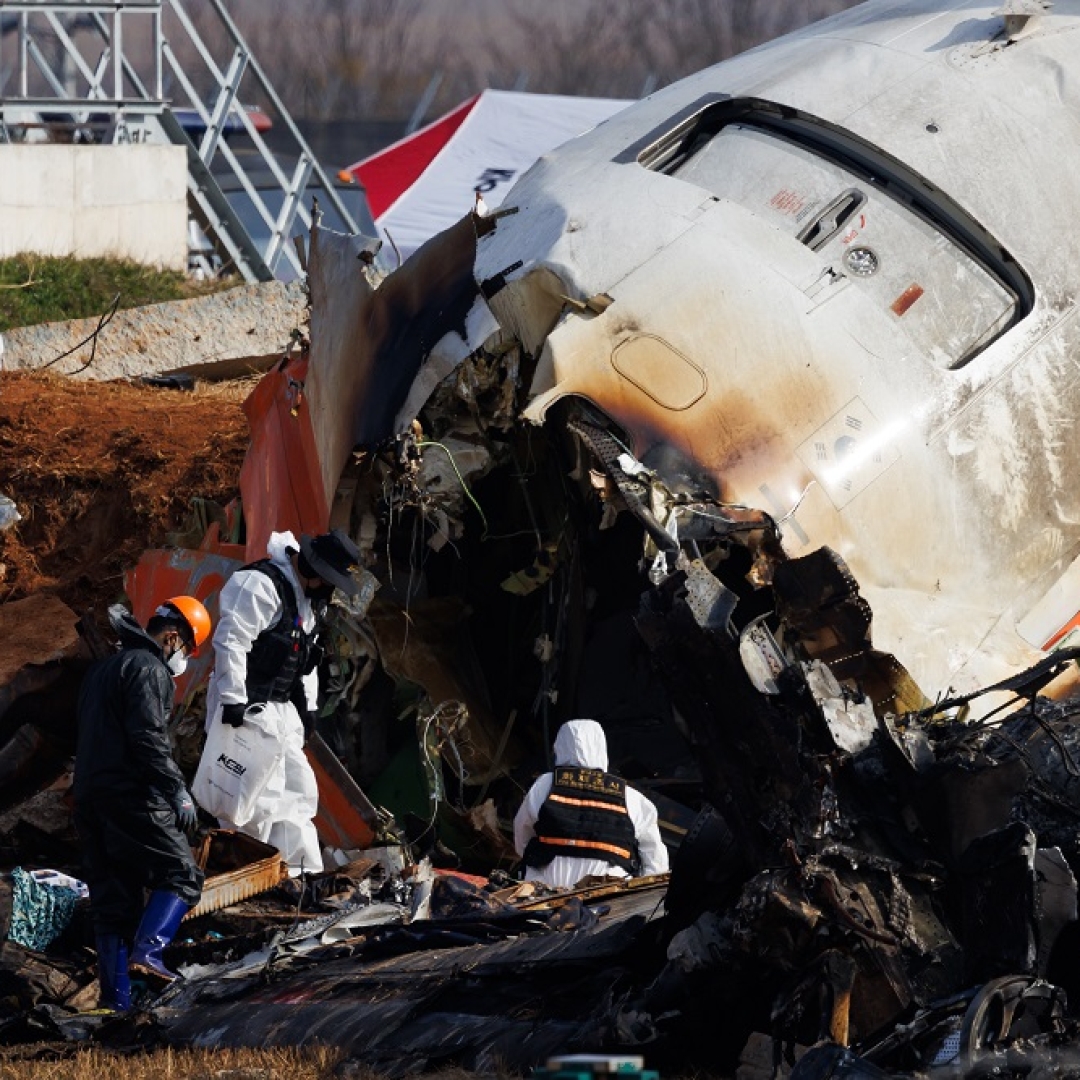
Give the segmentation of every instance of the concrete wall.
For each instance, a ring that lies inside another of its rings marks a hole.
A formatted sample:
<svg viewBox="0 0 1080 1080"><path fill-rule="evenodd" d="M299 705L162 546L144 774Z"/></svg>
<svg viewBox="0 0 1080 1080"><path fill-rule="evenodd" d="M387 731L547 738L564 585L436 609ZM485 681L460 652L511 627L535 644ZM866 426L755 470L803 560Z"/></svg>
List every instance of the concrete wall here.
<svg viewBox="0 0 1080 1080"><path fill-rule="evenodd" d="M113 319L101 329L95 348L90 340L99 323L99 317L11 329L0 335L0 370L33 370L48 364L53 372L97 381L185 372L205 378L230 378L265 370L283 356L295 328L305 330L308 319L306 289L301 282L284 283L276 281L237 287L203 297L118 311ZM70 354L57 363L51 363L65 352Z"/></svg>
<svg viewBox="0 0 1080 1080"><path fill-rule="evenodd" d="M0 145L0 258L30 251L46 255L107 256L126 257L145 264L180 270L185 269L187 253L187 162L184 148L140 144L91 146L39 144L35 145Z"/></svg>

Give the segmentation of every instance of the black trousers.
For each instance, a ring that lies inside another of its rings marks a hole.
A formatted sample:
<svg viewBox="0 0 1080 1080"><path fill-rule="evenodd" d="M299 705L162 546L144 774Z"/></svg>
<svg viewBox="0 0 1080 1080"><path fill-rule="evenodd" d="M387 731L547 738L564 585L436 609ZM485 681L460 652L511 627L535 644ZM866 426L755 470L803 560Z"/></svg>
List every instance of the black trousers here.
<svg viewBox="0 0 1080 1080"><path fill-rule="evenodd" d="M76 803L75 822L83 845L84 873L90 893L91 911L96 932L130 937L137 926L145 905L144 890L166 890L193 907L200 898L204 875L198 868L186 839L176 825L174 813L163 800L86 799Z"/></svg>

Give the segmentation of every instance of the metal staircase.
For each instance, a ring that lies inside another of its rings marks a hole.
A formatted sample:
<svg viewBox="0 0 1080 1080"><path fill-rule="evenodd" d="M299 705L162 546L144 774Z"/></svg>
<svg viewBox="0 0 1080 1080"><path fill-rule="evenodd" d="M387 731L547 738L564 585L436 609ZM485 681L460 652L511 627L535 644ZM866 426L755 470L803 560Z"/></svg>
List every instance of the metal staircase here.
<svg viewBox="0 0 1080 1080"><path fill-rule="evenodd" d="M357 219L369 218L360 189L352 189L352 210L320 165L220 0L196 0L198 20L192 18L183 0L0 0L0 143L14 140L115 142L169 142L187 149L189 214L215 251L213 262L252 281L297 277L303 272L301 255L289 241L297 221L310 228L313 196L332 228L358 233ZM276 132L277 153L271 150L261 131L268 119ZM257 102L262 108L250 111L243 102Z"/></svg>

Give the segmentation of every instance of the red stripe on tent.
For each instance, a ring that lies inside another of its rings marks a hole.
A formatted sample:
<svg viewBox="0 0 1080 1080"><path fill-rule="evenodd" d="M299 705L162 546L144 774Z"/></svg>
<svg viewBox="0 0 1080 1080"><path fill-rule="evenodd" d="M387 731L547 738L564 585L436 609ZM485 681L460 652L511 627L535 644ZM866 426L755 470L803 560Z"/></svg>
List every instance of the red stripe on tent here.
<svg viewBox="0 0 1080 1080"><path fill-rule="evenodd" d="M371 213L376 220L414 183L462 124L479 99L477 94L440 119L345 170L354 174L365 189Z"/></svg>

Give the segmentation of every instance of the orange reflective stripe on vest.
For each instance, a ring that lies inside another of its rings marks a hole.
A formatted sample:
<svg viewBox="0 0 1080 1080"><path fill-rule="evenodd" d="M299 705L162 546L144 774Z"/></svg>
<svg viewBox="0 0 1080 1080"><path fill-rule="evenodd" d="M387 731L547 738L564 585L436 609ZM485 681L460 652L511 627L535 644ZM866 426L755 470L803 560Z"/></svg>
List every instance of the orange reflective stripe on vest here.
<svg viewBox="0 0 1080 1080"><path fill-rule="evenodd" d="M541 843L553 845L584 848L598 849L606 851L623 859L631 859L633 854L630 850L602 842L566 838L544 837L536 837Z"/></svg>
<svg viewBox="0 0 1080 1080"><path fill-rule="evenodd" d="M526 847L524 854L526 865L536 868L547 866L558 856L573 856L610 863L631 874L638 862L636 828L626 800L626 786L623 780L602 770L579 766L558 766L553 770L551 790L539 809L535 823L535 834Z"/></svg>
<svg viewBox="0 0 1080 1080"><path fill-rule="evenodd" d="M625 805L620 806L596 800L580 799L553 793L548 798L553 801L576 806L597 808L603 810L627 814L628 810Z"/></svg>

